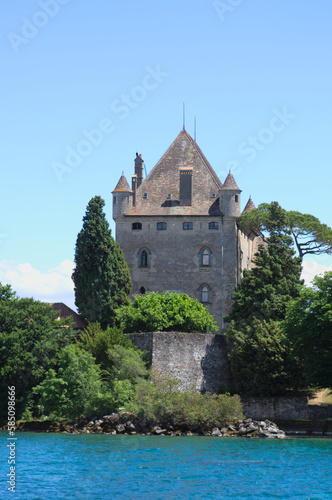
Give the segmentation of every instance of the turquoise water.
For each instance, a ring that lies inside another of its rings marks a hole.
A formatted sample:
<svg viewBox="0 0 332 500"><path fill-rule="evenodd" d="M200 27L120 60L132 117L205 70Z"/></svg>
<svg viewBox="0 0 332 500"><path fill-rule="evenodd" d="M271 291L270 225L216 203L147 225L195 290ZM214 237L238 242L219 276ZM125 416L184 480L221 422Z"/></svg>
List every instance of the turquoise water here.
<svg viewBox="0 0 332 500"><path fill-rule="evenodd" d="M9 471L6 433L0 433L0 497L26 500L81 499L294 499L332 499L332 439L301 438L282 440L273 440L232 438L88 435L16 433L16 493L7 492L6 475Z"/></svg>

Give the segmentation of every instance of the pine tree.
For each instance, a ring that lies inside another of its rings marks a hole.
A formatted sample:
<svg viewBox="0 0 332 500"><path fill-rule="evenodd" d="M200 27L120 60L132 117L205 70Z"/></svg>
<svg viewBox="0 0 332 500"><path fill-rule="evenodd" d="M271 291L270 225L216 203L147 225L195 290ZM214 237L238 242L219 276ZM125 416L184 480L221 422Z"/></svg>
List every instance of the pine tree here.
<svg viewBox="0 0 332 500"><path fill-rule="evenodd" d="M72 276L75 287L75 302L79 313L85 321L90 322L98 321L103 327L113 324L116 308L129 303L128 295L131 289L130 273L119 245L113 238L103 209L105 202L98 195L89 201L83 221L83 227L78 235L75 250L75 260L76 266Z"/></svg>
<svg viewBox="0 0 332 500"><path fill-rule="evenodd" d="M301 268L300 258L293 257L295 253L292 247L292 239L284 223L284 215L280 206L273 206L272 220L270 230L270 237L266 246L261 245L253 261L255 267L251 271L245 270L241 282L234 293L232 310L226 321L234 321L237 325L251 324L253 319L280 321L285 318L286 305L292 299L298 297L303 282L300 280Z"/></svg>

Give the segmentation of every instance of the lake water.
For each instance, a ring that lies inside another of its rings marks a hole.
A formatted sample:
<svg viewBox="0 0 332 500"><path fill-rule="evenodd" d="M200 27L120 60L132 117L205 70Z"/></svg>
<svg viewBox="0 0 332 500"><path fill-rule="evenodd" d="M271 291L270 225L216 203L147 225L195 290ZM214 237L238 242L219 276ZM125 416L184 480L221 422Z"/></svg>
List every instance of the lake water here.
<svg viewBox="0 0 332 500"><path fill-rule="evenodd" d="M84 499L282 499L332 499L332 439L316 438L299 438L282 440L229 438L146 436L78 435L62 434L16 433L16 493L7 492L6 476L9 472L8 457L8 434L1 431L0 436L1 480L0 499L10 498L23 500Z"/></svg>

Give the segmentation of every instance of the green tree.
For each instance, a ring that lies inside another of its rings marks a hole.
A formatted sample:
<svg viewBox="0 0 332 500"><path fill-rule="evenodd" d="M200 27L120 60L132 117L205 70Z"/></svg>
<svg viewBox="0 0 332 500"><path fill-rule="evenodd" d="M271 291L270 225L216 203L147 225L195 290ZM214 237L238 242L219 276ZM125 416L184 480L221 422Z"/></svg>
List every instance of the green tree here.
<svg viewBox="0 0 332 500"><path fill-rule="evenodd" d="M64 348L61 353L58 374L52 369L48 370L44 379L39 385L34 388L34 394L41 396L39 401L43 408L46 415L57 418L73 419L82 415L88 416L99 415L114 409L113 399L111 393L105 388L102 378L102 374L99 365L95 365L95 360L91 354L83 351L77 346L71 345Z"/></svg>
<svg viewBox="0 0 332 500"><path fill-rule="evenodd" d="M103 208L105 203L98 195L89 201L83 221L83 227L78 235L75 250L75 260L76 266L72 276L75 287L75 302L79 313L85 321L90 322L99 321L103 327L113 323L116 308L129 303L128 295L131 289L130 273L119 245L112 237Z"/></svg>
<svg viewBox="0 0 332 500"><path fill-rule="evenodd" d="M185 332L192 331L206 333L219 330L213 318L208 312L205 307L196 300L191 298L187 295L167 292L161 294L152 292L145 295L139 296L135 299L131 305L121 307L117 312L117 318L123 331L127 333L138 332L167 331L180 331Z"/></svg>
<svg viewBox="0 0 332 500"><path fill-rule="evenodd" d="M304 371L308 384L325 388L332 388L332 272L326 272L323 277L316 276L313 281L313 288L304 288L301 292L300 297L290 302L287 308L285 327L288 337L293 343L294 355L301 359L304 367Z"/></svg>
<svg viewBox="0 0 332 500"><path fill-rule="evenodd" d="M7 392L8 386L16 386L16 415L19 419L31 394L32 388L43 380L46 371L50 368L54 368L58 364L60 350L73 341L74 334L70 325L65 328L64 324L68 325L68 317L65 321L57 321L57 313L47 304L31 299L18 299L8 284L4 286L0 284L0 357L1 361L0 372L0 420L3 421L7 415Z"/></svg>
<svg viewBox="0 0 332 500"><path fill-rule="evenodd" d="M97 364L99 364L111 388L114 387L115 380L120 381L129 380L133 385L139 377L147 377L148 373L143 358L143 353L133 344L128 335L124 335L120 329L116 327L108 327L103 330L99 323L91 323L81 335L78 344L82 349L90 353L95 359Z"/></svg>
<svg viewBox="0 0 332 500"><path fill-rule="evenodd" d="M249 395L264 396L270 396L283 395L289 388L299 388L304 383L298 359L293 355L291 343L284 332L281 322L260 320L254 318L252 324L239 328L232 324L227 330L227 338L230 348L229 358L231 370L237 382L238 390Z"/></svg>
<svg viewBox="0 0 332 500"><path fill-rule="evenodd" d="M259 205L258 208L245 213L238 218L238 224L247 231L256 233L265 239L265 234L273 232L273 227L275 222L274 217L277 206L279 211L283 213L283 228L285 232L289 231L292 236L301 261L305 255L310 254L318 255L323 253L332 254L332 229L326 225L321 223L319 219L309 214L305 214L295 211L287 211L281 208L276 201L270 204L264 203Z"/></svg>
<svg viewBox="0 0 332 500"><path fill-rule="evenodd" d="M300 279L301 267L299 258L294 257L295 253L291 247L292 241L289 231L285 228L286 215L278 204L272 206L269 221L270 238L266 245L261 245L253 260L254 267L250 270L244 270L243 277L234 294L232 310L226 321L234 321L236 325L251 324L254 317L263 320L279 321L284 319L287 302L298 296L303 283Z"/></svg>

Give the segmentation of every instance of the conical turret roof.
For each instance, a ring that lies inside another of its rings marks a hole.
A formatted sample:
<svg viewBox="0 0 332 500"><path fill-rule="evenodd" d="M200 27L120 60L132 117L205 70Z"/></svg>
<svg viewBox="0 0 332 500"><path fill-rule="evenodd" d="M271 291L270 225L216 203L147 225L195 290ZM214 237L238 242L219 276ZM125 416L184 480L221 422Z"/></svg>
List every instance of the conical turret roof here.
<svg viewBox="0 0 332 500"><path fill-rule="evenodd" d="M124 174L122 174L115 188L112 192L112 193L117 192L129 192L131 193L132 191L130 187Z"/></svg>
<svg viewBox="0 0 332 500"><path fill-rule="evenodd" d="M256 207L251 197L249 197L249 199L242 213L242 214L246 212L250 212L251 210L256 209Z"/></svg>
<svg viewBox="0 0 332 500"><path fill-rule="evenodd" d="M231 172L229 172L223 185L221 189L224 190L234 190L241 191L237 185L237 184Z"/></svg>

